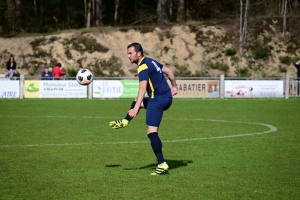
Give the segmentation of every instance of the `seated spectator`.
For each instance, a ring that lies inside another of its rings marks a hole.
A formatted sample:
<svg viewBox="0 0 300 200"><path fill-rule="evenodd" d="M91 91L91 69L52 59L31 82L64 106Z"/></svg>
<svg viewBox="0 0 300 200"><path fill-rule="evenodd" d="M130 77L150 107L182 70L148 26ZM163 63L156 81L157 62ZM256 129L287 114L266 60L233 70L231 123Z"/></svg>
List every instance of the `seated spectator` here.
<svg viewBox="0 0 300 200"><path fill-rule="evenodd" d="M53 71L53 75L55 80L60 80L61 78L61 76L67 75L65 74L67 73L62 70L61 69L61 63L57 63L54 68Z"/></svg>
<svg viewBox="0 0 300 200"><path fill-rule="evenodd" d="M50 72L48 67L45 67L45 68L41 76L42 76L42 79L40 80L52 80L53 78L53 76L52 72Z"/></svg>
<svg viewBox="0 0 300 200"><path fill-rule="evenodd" d="M14 75L15 75L15 76L19 74L17 70L16 71L17 65L13 56L14 55L11 55L7 63L7 70L5 74L5 76L10 78L11 79L12 79Z"/></svg>

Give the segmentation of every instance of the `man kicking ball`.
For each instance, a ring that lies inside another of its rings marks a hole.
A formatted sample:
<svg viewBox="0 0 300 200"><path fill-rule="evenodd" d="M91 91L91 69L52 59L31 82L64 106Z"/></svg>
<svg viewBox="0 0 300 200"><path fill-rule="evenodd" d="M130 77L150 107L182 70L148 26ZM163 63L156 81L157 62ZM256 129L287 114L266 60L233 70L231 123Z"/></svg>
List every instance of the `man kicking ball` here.
<svg viewBox="0 0 300 200"><path fill-rule="evenodd" d="M162 150L162 143L158 135L158 130L164 111L168 109L172 104L173 96L177 94L178 89L177 88L175 77L171 69L152 59L144 56L142 46L138 43L133 43L127 46L127 55L131 63L135 63L138 67L139 85L139 89L136 100L132 102L131 108L124 119L110 122L109 126L115 129L121 128L125 128L129 123L138 113L140 108L146 108L146 114L147 134L151 142L151 145L158 162L155 172L150 175L159 175L167 171L169 167L165 161ZM170 88L164 75L165 73L168 77L172 87ZM148 97L144 97L147 91Z"/></svg>

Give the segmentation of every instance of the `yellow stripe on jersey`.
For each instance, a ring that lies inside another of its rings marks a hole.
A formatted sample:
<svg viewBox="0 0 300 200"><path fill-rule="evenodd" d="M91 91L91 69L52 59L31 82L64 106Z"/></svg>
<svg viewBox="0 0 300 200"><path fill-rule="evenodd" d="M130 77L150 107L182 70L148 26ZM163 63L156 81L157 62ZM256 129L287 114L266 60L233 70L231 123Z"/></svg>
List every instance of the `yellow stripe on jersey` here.
<svg viewBox="0 0 300 200"><path fill-rule="evenodd" d="M142 64L142 65L138 67L138 74L142 71L148 68L149 67L145 64Z"/></svg>
<svg viewBox="0 0 300 200"><path fill-rule="evenodd" d="M148 82L151 89L151 97L153 100L154 96L154 88L151 80L149 78Z"/></svg>

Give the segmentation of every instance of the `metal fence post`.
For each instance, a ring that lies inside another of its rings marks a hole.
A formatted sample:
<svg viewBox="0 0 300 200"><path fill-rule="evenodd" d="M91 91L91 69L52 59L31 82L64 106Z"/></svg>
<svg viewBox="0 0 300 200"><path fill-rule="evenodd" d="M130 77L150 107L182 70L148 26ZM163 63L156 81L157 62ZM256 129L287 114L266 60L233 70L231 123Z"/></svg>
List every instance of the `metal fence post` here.
<svg viewBox="0 0 300 200"><path fill-rule="evenodd" d="M289 78L288 74L286 74L285 79L285 99L288 99L289 97Z"/></svg>
<svg viewBox="0 0 300 200"><path fill-rule="evenodd" d="M88 89L87 87L88 91L87 90L88 93L88 99L92 99L93 89L93 81L88 85Z"/></svg>
<svg viewBox="0 0 300 200"><path fill-rule="evenodd" d="M24 80L25 82L24 74L21 74L20 77L20 83L19 81L20 89L19 87L20 90L19 92L20 98L21 99L25 98L24 97Z"/></svg>
<svg viewBox="0 0 300 200"><path fill-rule="evenodd" d="M225 82L224 78L224 74L223 73L220 77L220 89L219 87L220 91L220 98L223 99L224 97Z"/></svg>

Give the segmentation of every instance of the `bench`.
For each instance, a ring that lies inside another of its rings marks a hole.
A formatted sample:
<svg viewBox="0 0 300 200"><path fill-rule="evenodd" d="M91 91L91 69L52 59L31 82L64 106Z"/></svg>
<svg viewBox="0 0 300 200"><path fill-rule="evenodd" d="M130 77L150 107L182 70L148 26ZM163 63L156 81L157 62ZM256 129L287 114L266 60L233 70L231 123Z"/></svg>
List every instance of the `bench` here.
<svg viewBox="0 0 300 200"><path fill-rule="evenodd" d="M10 78L6 78L5 75L6 74L0 74L0 81L10 80L8 79Z"/></svg>
<svg viewBox="0 0 300 200"><path fill-rule="evenodd" d="M0 74L0 80L10 80L9 77L5 76L5 74ZM14 80L20 80L20 74L18 73L19 74L14 74L13 78L11 79Z"/></svg>

